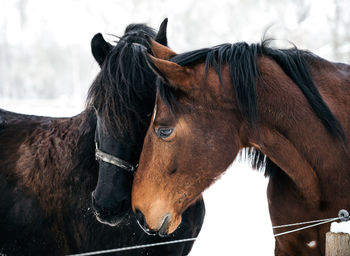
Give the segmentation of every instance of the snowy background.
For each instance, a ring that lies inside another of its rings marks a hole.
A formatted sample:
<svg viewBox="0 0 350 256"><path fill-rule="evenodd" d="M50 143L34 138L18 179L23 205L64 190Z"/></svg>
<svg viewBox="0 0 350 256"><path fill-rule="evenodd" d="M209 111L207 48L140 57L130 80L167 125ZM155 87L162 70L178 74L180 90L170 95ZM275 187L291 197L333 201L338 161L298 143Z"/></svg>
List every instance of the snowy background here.
<svg viewBox="0 0 350 256"><path fill-rule="evenodd" d="M350 17L348 13L350 6L350 0L222 0L218 1L202 0L104 0L100 1L84 0L0 0L0 108L25 113L55 116L72 116L83 110L87 91L98 70L98 66L94 61L90 52L90 41L95 33L102 32L108 38L108 34L122 35L126 26L131 23L146 23L156 29L165 17L169 17L168 36L170 47L179 52L229 42L245 41L250 42L259 42L265 32L268 37L279 39L275 44L281 47L289 47L291 41L300 48L310 50L323 57L335 61L350 62ZM251 170L246 163L235 162L221 179L204 193L207 211L204 226L190 256L215 255L273 255L274 243L267 206L266 191L267 181L261 173Z"/></svg>

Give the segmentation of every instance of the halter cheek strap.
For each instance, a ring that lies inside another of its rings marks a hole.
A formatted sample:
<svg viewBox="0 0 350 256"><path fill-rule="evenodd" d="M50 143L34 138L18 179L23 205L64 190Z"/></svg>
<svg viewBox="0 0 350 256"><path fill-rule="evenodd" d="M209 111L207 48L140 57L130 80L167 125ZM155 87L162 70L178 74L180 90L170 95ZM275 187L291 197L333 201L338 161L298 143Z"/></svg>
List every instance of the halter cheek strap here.
<svg viewBox="0 0 350 256"><path fill-rule="evenodd" d="M138 165L134 166L124 160L109 154L102 151L98 148L98 144L99 143L95 142L95 146L96 146L95 150L95 154L96 160L100 160L116 166L125 170L129 172L134 173L136 170L137 166Z"/></svg>

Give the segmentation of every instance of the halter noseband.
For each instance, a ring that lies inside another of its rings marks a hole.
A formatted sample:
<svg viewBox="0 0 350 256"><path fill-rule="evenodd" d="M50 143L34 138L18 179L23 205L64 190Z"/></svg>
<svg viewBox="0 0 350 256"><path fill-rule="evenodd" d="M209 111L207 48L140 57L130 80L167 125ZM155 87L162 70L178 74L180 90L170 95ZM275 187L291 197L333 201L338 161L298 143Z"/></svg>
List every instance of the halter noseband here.
<svg viewBox="0 0 350 256"><path fill-rule="evenodd" d="M138 165L134 166L124 160L109 154L102 151L98 148L98 144L99 143L95 142L96 149L95 150L95 154L96 160L100 160L116 166L125 170L132 173L135 173L137 166Z"/></svg>

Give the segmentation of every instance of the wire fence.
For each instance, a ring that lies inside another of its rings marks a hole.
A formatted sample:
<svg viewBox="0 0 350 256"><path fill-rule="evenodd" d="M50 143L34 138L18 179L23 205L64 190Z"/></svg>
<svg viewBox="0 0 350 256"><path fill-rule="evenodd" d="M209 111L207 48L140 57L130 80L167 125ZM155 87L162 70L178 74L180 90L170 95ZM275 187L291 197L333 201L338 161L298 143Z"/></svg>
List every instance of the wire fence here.
<svg viewBox="0 0 350 256"><path fill-rule="evenodd" d="M187 242L194 241L198 238L186 238L188 239L183 239L168 241L156 243L140 245L131 246L127 247L113 249L96 251L92 252L82 253L78 254L66 255L69 256L86 256L103 254L119 252L131 250L146 248L158 246L173 244Z"/></svg>
<svg viewBox="0 0 350 256"><path fill-rule="evenodd" d="M338 212L338 217L307 221L295 223L274 226L271 228L276 229L302 225L311 224L307 226L279 233L273 236L276 237L296 232L306 229L325 224L335 221L340 220L343 222L345 221L349 221L350 217L349 213L343 209ZM157 243L138 245L131 246L119 248L104 250L75 254L71 254L66 256L87 256L105 254L133 250L146 248L166 245L196 241L197 237L193 238L190 238L174 240L161 242ZM0 252L0 256L8 256L5 254Z"/></svg>

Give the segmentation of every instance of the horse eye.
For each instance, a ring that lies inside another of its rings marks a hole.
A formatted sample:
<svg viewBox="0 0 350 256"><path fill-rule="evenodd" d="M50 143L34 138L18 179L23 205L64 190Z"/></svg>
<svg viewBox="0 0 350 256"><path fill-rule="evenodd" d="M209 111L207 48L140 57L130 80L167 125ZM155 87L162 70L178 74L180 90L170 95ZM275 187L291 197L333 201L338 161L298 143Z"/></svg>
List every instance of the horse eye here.
<svg viewBox="0 0 350 256"><path fill-rule="evenodd" d="M161 127L159 128L158 128L156 132L158 137L163 138L163 139L169 137L172 133L174 129L172 128L165 127Z"/></svg>

